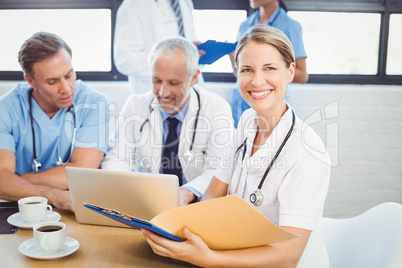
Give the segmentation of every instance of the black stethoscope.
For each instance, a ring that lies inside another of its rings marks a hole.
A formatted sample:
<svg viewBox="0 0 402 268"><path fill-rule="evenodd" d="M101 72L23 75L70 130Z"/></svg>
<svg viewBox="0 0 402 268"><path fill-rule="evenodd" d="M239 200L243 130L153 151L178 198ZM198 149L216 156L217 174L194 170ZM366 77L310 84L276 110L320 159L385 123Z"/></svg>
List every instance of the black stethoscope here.
<svg viewBox="0 0 402 268"><path fill-rule="evenodd" d="M264 197L261 191L261 189L266 178L268 174L268 173L275 162L284 146L288 140L293 130L295 123L295 114L293 110L292 111L292 124L286 136L275 155L265 172L258 186L257 190L256 190L252 193L251 194L249 198L250 202L256 206L260 206L262 204ZM243 150L242 159L242 163L244 159L246 154L247 148L247 137L246 137L242 144L239 146L235 152L235 163L236 163L241 150ZM235 191L236 193L238 188L241 177L240 175ZM229 189L230 188L230 184L228 188Z"/></svg>
<svg viewBox="0 0 402 268"><path fill-rule="evenodd" d="M198 91L193 87L193 89L197 96L198 105L198 109L196 114L196 118L194 126L194 130L190 147L183 153L183 157L189 162L193 160L194 158L194 151L192 150L195 139L196 131L198 123L199 116L201 105L200 96ZM140 127L140 133L142 134L143 129L145 125L145 124L150 123L149 117L142 123L142 125ZM154 98L153 98L150 103L149 106L149 115L150 116L154 109L152 106L152 104L154 100ZM148 167L142 167L145 168L150 168Z"/></svg>
<svg viewBox="0 0 402 268"><path fill-rule="evenodd" d="M30 116L31 126L33 141L33 158L32 169L36 172L38 172L42 166L40 162L37 158L36 152L35 137L35 136L32 107L32 95L33 89L31 89L29 93L29 104ZM72 143L68 160L64 163L60 155L60 142L59 140L58 147L58 159L56 163L58 165L65 165L70 161L74 146L75 142L76 130L76 118L73 104L68 108L67 112L69 112L72 114L74 122L73 134L72 139Z"/></svg>

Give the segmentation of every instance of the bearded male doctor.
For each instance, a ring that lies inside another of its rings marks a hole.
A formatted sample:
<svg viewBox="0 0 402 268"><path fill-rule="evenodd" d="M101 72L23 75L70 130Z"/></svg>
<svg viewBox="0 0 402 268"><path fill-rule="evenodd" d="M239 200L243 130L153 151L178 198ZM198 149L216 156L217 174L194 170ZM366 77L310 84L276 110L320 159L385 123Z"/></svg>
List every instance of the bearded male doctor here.
<svg viewBox="0 0 402 268"><path fill-rule="evenodd" d="M181 37L172 37L160 41L152 49L149 60L152 75L153 91L145 94L133 94L127 100L120 114L116 131L110 142L111 150L102 163L102 168L107 169L139 171L157 173L174 174L178 176L180 188L180 204L182 205L197 201L204 193L216 169L229 164L230 145L233 132L233 121L229 104L222 97L196 86L197 79L200 73L198 66L199 55L197 49L193 43Z"/></svg>

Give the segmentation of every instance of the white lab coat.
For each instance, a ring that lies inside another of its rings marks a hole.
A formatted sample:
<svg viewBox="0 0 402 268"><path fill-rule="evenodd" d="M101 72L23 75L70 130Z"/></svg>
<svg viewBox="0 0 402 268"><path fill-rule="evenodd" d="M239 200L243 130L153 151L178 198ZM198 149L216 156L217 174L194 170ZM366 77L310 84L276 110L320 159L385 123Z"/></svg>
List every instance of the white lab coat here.
<svg viewBox="0 0 402 268"><path fill-rule="evenodd" d="M196 93L192 89L188 109L183 121L181 129L178 155L187 184L182 185L191 187L203 194L208 186L216 170L223 165L228 164L234 129L230 106L222 97L197 87L200 97L200 110L193 148L195 159L189 162L183 155L190 148L198 105L198 99ZM110 144L111 148L102 164L102 168L120 170L137 170L139 164L145 164L138 169L145 172L159 173L160 169L163 140L163 122L158 102L151 92L147 94L132 94L125 104L119 117L119 122L116 130L116 134L111 140ZM142 133L139 129L143 126Z"/></svg>
<svg viewBox="0 0 402 268"><path fill-rule="evenodd" d="M149 92L152 88L150 69L148 59L151 48L159 41L165 38L179 35L176 18L170 4L170 0L124 0L117 12L114 42L114 60L118 71L127 76L134 93L142 93ZM198 41L193 24L192 12L193 10L193 4L191 0L179 0L183 19L185 37L192 42Z"/></svg>
<svg viewBox="0 0 402 268"><path fill-rule="evenodd" d="M252 146L258 129L256 112L252 109L246 110L241 117L235 137L237 145L233 148L232 157L236 162L231 169L221 169L216 173L215 177L230 185L230 194L237 194L268 219L278 226L287 226L300 228L312 231L307 245L297 267L301 268L314 267L329 267L327 253L318 228L324 209L324 203L328 192L331 166L329 156L324 145L319 137L312 128L306 125L296 116L295 125L292 133L269 172L261 188L264 200L260 206L254 206L250 201L250 196L258 187L266 170L285 138L292 124L292 112L290 106L289 107L267 140L255 153L251 155ZM247 136L247 146L244 160L242 161L244 147L239 147ZM241 148L235 155L237 148Z"/></svg>

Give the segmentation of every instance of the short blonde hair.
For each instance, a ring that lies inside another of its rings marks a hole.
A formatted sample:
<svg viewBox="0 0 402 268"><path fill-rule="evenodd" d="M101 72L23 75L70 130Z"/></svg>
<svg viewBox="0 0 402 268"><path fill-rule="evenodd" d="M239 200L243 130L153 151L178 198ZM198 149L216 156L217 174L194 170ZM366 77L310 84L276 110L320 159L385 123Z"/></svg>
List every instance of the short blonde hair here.
<svg viewBox="0 0 402 268"><path fill-rule="evenodd" d="M282 56L288 68L292 62L295 62L295 58L292 44L288 38L284 33L277 29L267 25L263 24L259 24L251 27L247 32L243 34L238 43L236 48L234 58L234 62L237 69L238 63L238 56L241 51L244 47L249 41L253 41L262 44L266 44L271 45L277 49Z"/></svg>

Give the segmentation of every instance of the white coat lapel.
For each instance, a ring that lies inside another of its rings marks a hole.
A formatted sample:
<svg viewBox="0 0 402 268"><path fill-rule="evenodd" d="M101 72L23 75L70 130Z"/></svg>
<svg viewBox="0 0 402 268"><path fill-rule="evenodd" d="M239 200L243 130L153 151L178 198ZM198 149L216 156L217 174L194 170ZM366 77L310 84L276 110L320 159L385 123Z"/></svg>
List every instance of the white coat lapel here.
<svg viewBox="0 0 402 268"><path fill-rule="evenodd" d="M152 9L154 14L150 14L152 17L154 28L152 32L153 32L155 37L158 37L158 39L161 37L167 37L168 33L172 33L176 29L177 29L176 23L176 19L172 10L171 10L169 2L166 0L161 1L147 0L154 3L156 7L156 8Z"/></svg>

